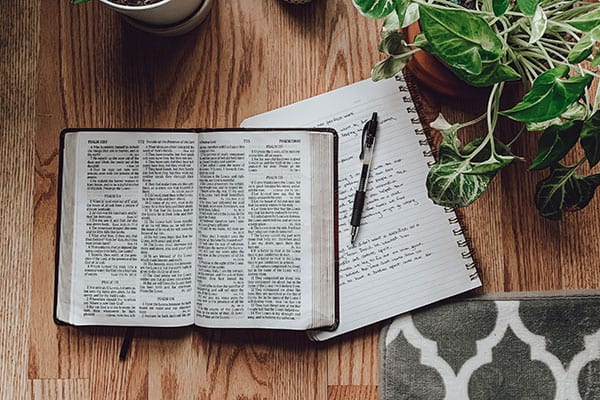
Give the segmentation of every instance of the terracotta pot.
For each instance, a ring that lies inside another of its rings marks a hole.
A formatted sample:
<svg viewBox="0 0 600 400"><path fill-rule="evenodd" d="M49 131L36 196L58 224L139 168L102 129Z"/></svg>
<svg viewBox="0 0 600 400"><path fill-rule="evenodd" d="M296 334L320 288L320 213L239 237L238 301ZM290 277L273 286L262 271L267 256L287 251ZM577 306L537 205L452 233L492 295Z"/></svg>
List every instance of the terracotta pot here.
<svg viewBox="0 0 600 400"><path fill-rule="evenodd" d="M405 66L423 85L436 92L451 97L466 99L474 99L487 97L490 90L489 88L481 88L470 86L452 73L446 65L436 57L424 51L418 51ZM406 40L411 44L414 40L415 36L421 32L417 21L404 29L404 33Z"/></svg>

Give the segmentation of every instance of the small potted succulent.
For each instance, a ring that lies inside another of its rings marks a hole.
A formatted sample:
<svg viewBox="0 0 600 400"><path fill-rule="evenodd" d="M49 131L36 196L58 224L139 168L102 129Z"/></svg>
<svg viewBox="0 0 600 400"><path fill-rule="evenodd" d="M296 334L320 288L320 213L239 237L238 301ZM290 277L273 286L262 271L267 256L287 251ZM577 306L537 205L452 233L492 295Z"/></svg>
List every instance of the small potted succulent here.
<svg viewBox="0 0 600 400"><path fill-rule="evenodd" d="M132 25L144 30L160 34L171 35L184 33L196 26L205 18L210 10L213 0L98 0L104 5L124 15ZM86 2L90 0L73 0L74 4Z"/></svg>
<svg viewBox="0 0 600 400"><path fill-rule="evenodd" d="M599 79L600 3L574 0L470 0L460 3L449 0L352 0L362 15L384 20L379 48L387 57L375 65L372 71L372 79L377 80L393 76L422 51L434 56L455 76L470 87L487 88L487 110L473 121L450 123L441 115L430 125L443 134L437 161L430 171L426 181L429 197L437 204L453 207L468 206L482 194L498 171L520 157L511 152L511 145L525 132L541 131L537 154L529 166L533 170L547 169L548 173L536 186L535 203L542 216L552 219L561 219L563 211L581 209L589 203L600 183L600 173L592 173L600 160L600 90L593 92L593 83ZM523 98L513 108L501 109L500 98L508 83L518 81L525 91ZM496 129L499 118L507 118L522 123L522 128L509 143L503 143L498 137ZM463 145L458 134L462 128L477 124L480 128L481 135ZM565 157L575 145L581 146L584 156L572 165L565 164ZM420 33L409 39L406 28L416 23L420 26ZM591 172L586 175L581 172L585 163Z"/></svg>

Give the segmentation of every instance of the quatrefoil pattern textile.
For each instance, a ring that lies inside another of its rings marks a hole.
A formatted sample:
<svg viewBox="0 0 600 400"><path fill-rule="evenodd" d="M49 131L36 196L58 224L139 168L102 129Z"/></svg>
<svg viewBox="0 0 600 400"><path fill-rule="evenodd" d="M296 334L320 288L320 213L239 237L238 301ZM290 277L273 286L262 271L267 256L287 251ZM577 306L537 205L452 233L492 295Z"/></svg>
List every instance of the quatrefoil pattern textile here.
<svg viewBox="0 0 600 400"><path fill-rule="evenodd" d="M519 298L493 300L487 297L441 303L398 317L382 330L381 340L380 398L384 400L553 400L582 400L600 399L600 295L585 293L557 295L540 292L534 296L524 294Z"/></svg>

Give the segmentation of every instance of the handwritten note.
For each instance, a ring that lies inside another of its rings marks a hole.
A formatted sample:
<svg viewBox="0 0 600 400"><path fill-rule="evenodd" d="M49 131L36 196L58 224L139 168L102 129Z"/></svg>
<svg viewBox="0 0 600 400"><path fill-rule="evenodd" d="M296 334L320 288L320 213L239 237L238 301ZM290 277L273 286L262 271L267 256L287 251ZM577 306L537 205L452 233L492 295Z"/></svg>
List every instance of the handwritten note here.
<svg viewBox="0 0 600 400"><path fill-rule="evenodd" d="M418 127L410 120L416 116L407 111L413 105L405 100L406 92L402 93L396 80L374 82L367 80L285 107L247 119L241 126L254 127L275 127L296 126L331 127L337 130L339 138L338 176L339 180L340 300L340 325L335 332L310 333L314 339L323 340L396 315L481 285L479 278L471 279L464 265L472 261L465 258L457 244L463 238L456 235L449 221L455 215L445 213L443 208L434 205L427 197L425 181L428 170L427 162L415 131ZM354 247L350 245L350 220L354 195L360 175L360 158L362 128L373 112L378 112L379 124L365 206L362 216L360 232Z"/></svg>

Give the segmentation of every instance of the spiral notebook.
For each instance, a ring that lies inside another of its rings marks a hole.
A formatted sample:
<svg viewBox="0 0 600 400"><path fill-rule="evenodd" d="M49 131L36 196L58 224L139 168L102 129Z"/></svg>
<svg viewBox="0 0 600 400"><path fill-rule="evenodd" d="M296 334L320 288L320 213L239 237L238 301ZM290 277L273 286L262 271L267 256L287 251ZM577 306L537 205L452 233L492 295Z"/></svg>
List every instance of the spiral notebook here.
<svg viewBox="0 0 600 400"><path fill-rule="evenodd" d="M309 332L313 340L325 340L466 291L481 286L480 281L470 248L454 211L434 205L427 196L425 181L432 158L431 150L411 95L402 75L395 78L377 82L368 79L291 105L249 118L242 123L242 127L290 126L313 127L329 127L337 130L339 137L338 173L339 203L339 291L340 324L335 332ZM360 154L362 128L373 112L378 112L379 124L359 236L353 247L350 242L350 223L354 194L357 187L361 168Z"/></svg>

